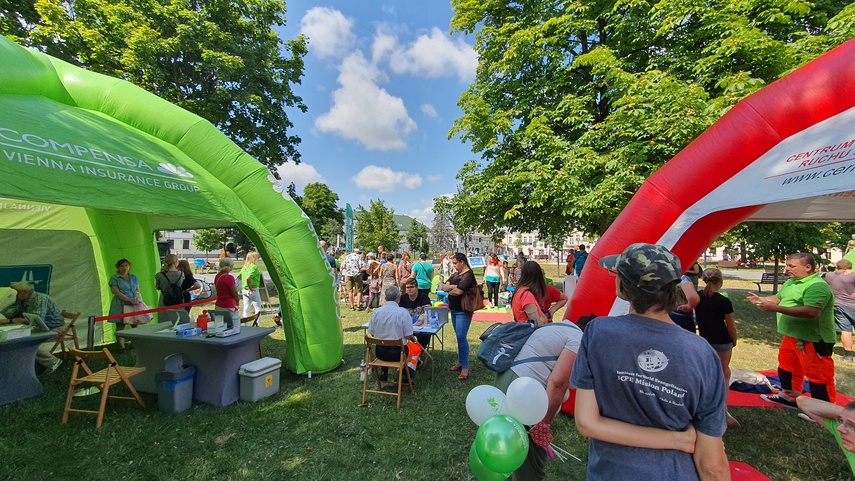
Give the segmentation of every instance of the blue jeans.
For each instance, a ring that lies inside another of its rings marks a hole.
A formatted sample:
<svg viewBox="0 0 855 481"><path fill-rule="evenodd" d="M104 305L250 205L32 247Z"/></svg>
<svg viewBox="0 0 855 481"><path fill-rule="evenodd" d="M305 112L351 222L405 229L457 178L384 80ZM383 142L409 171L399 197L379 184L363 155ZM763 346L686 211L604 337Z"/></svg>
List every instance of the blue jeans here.
<svg viewBox="0 0 855 481"><path fill-rule="evenodd" d="M467 338L468 332L472 319L472 313L468 313L461 311L457 311L451 310L451 318L457 340L458 348L458 360L461 365L462 369L469 369L468 363L469 355L469 344Z"/></svg>

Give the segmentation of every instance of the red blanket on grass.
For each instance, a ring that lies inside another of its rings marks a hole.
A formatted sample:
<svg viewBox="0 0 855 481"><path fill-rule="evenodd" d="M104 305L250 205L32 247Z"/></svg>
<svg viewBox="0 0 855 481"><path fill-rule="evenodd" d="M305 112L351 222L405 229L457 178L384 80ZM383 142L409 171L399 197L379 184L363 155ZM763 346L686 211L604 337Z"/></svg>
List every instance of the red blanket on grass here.
<svg viewBox="0 0 855 481"><path fill-rule="evenodd" d="M759 394L742 392L733 390L729 390L727 405L730 407L762 407L781 408L785 406L774 404L762 400ZM853 398L841 393L837 393L836 404L844 406L849 402L853 400ZM777 371L759 371L765 376L777 376Z"/></svg>

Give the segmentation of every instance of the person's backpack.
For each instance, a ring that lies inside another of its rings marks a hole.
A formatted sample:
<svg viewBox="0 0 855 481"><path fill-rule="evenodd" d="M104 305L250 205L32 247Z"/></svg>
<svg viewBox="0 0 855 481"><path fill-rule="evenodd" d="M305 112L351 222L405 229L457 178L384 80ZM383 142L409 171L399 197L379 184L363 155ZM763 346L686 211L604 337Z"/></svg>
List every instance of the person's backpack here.
<svg viewBox="0 0 855 481"><path fill-rule="evenodd" d="M168 277L166 274L162 274L167 281L168 285L162 292L164 301L164 305L168 306L182 304L184 301L182 285L184 277L183 273L175 283L170 282Z"/></svg>
<svg viewBox="0 0 855 481"><path fill-rule="evenodd" d="M489 369L500 374L515 365L531 362L545 362L558 360L558 356L544 356L515 360L525 343L535 330L555 326L573 327L562 323L552 323L537 327L529 322L509 322L505 323L497 323L489 327L480 337L482 342L477 351L477 358Z"/></svg>

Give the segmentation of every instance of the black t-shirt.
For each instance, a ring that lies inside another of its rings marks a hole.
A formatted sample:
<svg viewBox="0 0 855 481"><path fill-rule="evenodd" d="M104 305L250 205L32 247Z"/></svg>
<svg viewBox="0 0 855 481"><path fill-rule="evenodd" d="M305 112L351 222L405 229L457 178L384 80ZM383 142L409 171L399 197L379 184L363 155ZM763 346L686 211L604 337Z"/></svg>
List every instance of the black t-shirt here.
<svg viewBox="0 0 855 481"><path fill-rule="evenodd" d="M477 282L471 269L462 275L456 274L448 280L447 284L456 286L465 293L457 296L453 295L448 295L448 301L449 309L453 311L462 311L461 301L462 295L466 295L465 292L477 285Z"/></svg>
<svg viewBox="0 0 855 481"><path fill-rule="evenodd" d="M399 303L399 306L406 309L410 312L411 316L417 314L417 308L427 306L432 306L428 295L422 292L419 292L415 300L411 300L409 296L405 292L402 296Z"/></svg>
<svg viewBox="0 0 855 481"><path fill-rule="evenodd" d="M701 289L698 293L700 298L700 302L695 308L696 319L700 336L704 338L711 344L723 344L733 342L728 332L725 320L725 315L734 312L731 301L719 293L715 293L712 297L706 297Z"/></svg>
<svg viewBox="0 0 855 481"><path fill-rule="evenodd" d="M181 287L184 292L183 295L184 302L190 302L191 298L191 294L188 290L196 283L196 279L191 275L185 275L184 280Z"/></svg>

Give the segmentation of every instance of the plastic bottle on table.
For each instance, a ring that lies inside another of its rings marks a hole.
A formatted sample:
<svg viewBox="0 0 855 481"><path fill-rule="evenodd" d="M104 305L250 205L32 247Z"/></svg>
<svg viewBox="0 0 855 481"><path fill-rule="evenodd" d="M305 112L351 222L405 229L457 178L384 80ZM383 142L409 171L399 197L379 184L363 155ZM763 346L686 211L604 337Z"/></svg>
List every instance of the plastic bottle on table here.
<svg viewBox="0 0 855 481"><path fill-rule="evenodd" d="M439 326L438 317L436 311L432 311L432 312L429 319L431 327L435 328Z"/></svg>
<svg viewBox="0 0 855 481"><path fill-rule="evenodd" d="M203 310L201 315L197 318L196 325L197 328L201 329L203 332L207 330L207 326L209 321L209 318L207 314L207 310Z"/></svg>

